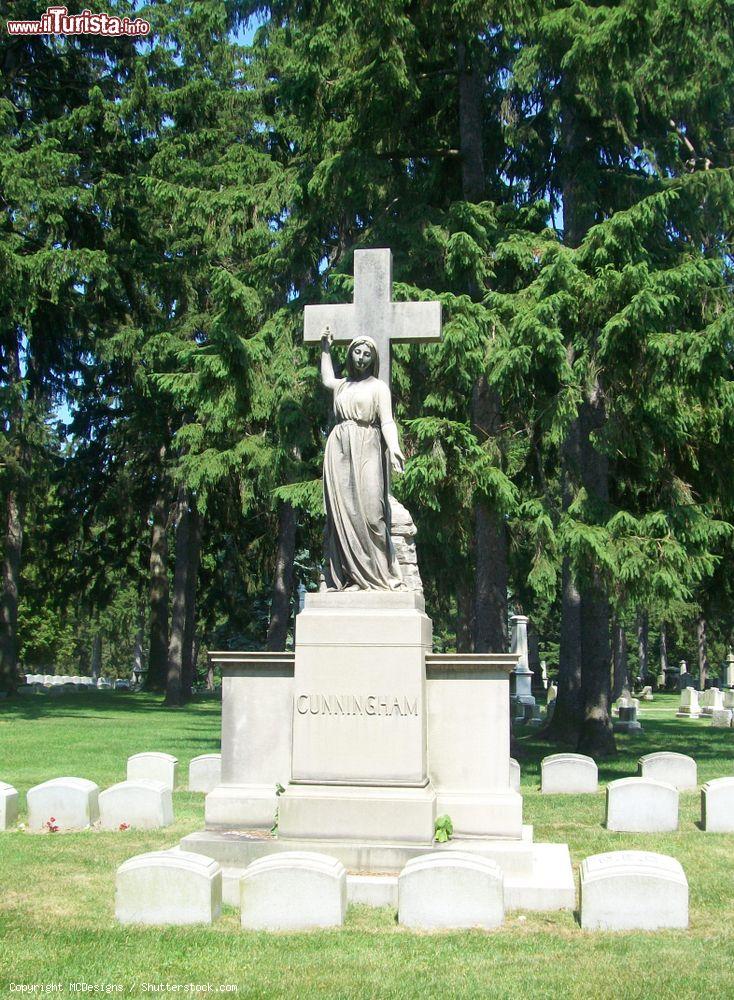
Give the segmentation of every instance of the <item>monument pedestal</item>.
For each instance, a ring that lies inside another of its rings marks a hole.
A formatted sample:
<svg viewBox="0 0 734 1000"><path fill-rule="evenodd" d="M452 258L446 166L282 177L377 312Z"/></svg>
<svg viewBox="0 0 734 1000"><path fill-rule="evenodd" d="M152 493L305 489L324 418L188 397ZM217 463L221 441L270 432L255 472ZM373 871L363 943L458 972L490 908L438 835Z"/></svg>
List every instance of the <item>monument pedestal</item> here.
<svg viewBox="0 0 734 1000"><path fill-rule="evenodd" d="M433 842L436 813L436 795L430 785L423 788L316 785L300 785L292 784L280 798L278 831L279 836L291 839L307 839L373 841L379 842L388 839L396 842L421 845L425 851Z"/></svg>
<svg viewBox="0 0 734 1000"><path fill-rule="evenodd" d="M336 857L349 869L349 898L387 904L394 898L399 873L409 859L432 851L459 848L496 861L504 869L506 906L543 910L573 907L576 899L567 846L533 844L531 828L522 826L522 797L510 787L509 677L518 662L518 654L432 654L432 626L420 595L409 592L356 592L308 594L296 625L295 654L210 653L223 675L222 784L206 797L206 831L185 837L182 848L209 856L222 863L235 902L237 880L250 862L276 851L314 851ZM455 837L444 846L434 842L435 818L444 813L451 816ZM265 834L277 820L277 835ZM286 790L276 797L278 783Z"/></svg>
<svg viewBox="0 0 734 1000"><path fill-rule="evenodd" d="M425 613L423 597L413 592L359 591L308 595L297 623L293 704L293 745L291 782L279 802L279 833L288 838L391 840L430 845L434 834L436 796L427 777L427 730L425 658L431 648L432 625Z"/></svg>

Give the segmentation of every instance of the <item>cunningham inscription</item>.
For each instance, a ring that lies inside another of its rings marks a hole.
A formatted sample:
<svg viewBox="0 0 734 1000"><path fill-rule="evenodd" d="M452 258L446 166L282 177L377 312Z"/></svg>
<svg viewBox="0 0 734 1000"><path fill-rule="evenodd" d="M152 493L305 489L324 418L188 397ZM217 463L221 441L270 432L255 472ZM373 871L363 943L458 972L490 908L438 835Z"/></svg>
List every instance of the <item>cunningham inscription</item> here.
<svg viewBox="0 0 734 1000"><path fill-rule="evenodd" d="M299 694L296 699L296 708L299 715L346 716L418 716L418 703L417 698L410 699L406 697L390 697L383 695L345 695Z"/></svg>

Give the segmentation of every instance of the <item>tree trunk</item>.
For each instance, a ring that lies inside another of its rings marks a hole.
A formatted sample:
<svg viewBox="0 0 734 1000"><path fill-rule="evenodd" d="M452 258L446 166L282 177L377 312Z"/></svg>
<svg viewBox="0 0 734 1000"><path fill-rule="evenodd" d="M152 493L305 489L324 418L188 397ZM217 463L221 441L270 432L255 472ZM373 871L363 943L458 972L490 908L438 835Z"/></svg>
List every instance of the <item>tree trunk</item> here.
<svg viewBox="0 0 734 1000"><path fill-rule="evenodd" d="M550 722L544 729L542 735L549 740L577 744L581 726L582 712L581 687L582 668L581 653L581 597L569 557L564 557L562 564L562 581L559 668L557 680L557 693L553 715ZM573 422L561 448L562 478L562 506L565 512L575 496L575 480L578 473L579 455L579 433L578 422Z"/></svg>
<svg viewBox="0 0 734 1000"><path fill-rule="evenodd" d="M529 621L527 630L528 638L528 664L533 674L532 685L534 689L540 691L544 690L542 680L542 674L539 647L539 640L537 631L532 621Z"/></svg>
<svg viewBox="0 0 734 1000"><path fill-rule="evenodd" d="M474 596L473 587L470 581L463 580L457 585L456 594L457 616L456 645L457 652L474 652L474 644L473 640L474 630Z"/></svg>
<svg viewBox="0 0 734 1000"><path fill-rule="evenodd" d="M507 622L507 534L503 516L480 498L476 503L474 513L475 582L473 646L476 652L505 652L508 647ZM461 40L457 45L459 100L459 121L463 199L469 202L481 202L485 196L485 173L483 153L483 114L484 76L477 60L472 60L465 43ZM498 395L489 385L485 377L481 377L474 388L472 398L472 420L474 431L480 442L499 431L500 420L500 401ZM475 300L481 291L471 282L468 292Z"/></svg>
<svg viewBox="0 0 734 1000"><path fill-rule="evenodd" d="M508 648L507 619L507 533L502 515L490 509L480 501L475 510L476 566L474 652L488 652L505 653Z"/></svg>
<svg viewBox="0 0 734 1000"><path fill-rule="evenodd" d="M279 515L278 538L271 604L271 612L266 644L267 650L275 652L285 650L291 613L291 601L294 577L294 567L298 514L297 510L288 501L281 504Z"/></svg>
<svg viewBox="0 0 734 1000"><path fill-rule="evenodd" d="M562 596L559 659L559 667L557 679L557 693L552 718L542 732L542 736L552 742L559 741L576 746L580 730L582 705L581 696L581 598L568 557L564 558L562 566Z"/></svg>
<svg viewBox="0 0 734 1000"><path fill-rule="evenodd" d="M471 61L464 42L460 40L457 44L458 80L459 84L459 120L463 199L472 202L479 202L485 197L485 174L483 152L483 75L477 61Z"/></svg>
<svg viewBox="0 0 734 1000"><path fill-rule="evenodd" d="M660 643L659 647L660 669L660 675L663 679L663 686L665 686L667 681L667 676L666 672L668 668L667 637L667 624L661 621L660 628Z"/></svg>
<svg viewBox="0 0 734 1000"><path fill-rule="evenodd" d="M708 675L707 634L706 618L700 613L697 619L697 644L699 675L699 687L701 691L705 690L706 682Z"/></svg>
<svg viewBox="0 0 734 1000"><path fill-rule="evenodd" d="M201 518L195 500L190 505L189 522L189 551L186 577L184 630L182 664L182 699L187 700L191 698L196 666L195 650L196 622L196 597L201 545Z"/></svg>
<svg viewBox="0 0 734 1000"><path fill-rule="evenodd" d="M612 624L613 646L613 673L612 702L616 701L621 696L624 689L629 687L628 652L627 638L625 630L621 622L616 617Z"/></svg>
<svg viewBox="0 0 734 1000"><path fill-rule="evenodd" d="M134 649L134 655L132 675L133 682L138 681L142 672L143 640L144 642L144 629L141 627L136 633Z"/></svg>
<svg viewBox="0 0 734 1000"><path fill-rule="evenodd" d="M5 533L2 572L2 595L0 599L0 691L13 695L19 682L17 620L25 506L22 485L16 481L10 487L6 496L5 511ZM25 469L27 458L21 439L22 403L19 385L21 375L18 333L13 331L7 349L6 362L9 387L17 394L11 404L7 417L10 433L15 437L14 452L19 469Z"/></svg>
<svg viewBox="0 0 734 1000"><path fill-rule="evenodd" d="M581 644L581 713L578 749L594 756L616 753L610 710L611 688L610 609L602 577L597 566L590 566L579 582ZM571 247L578 248L595 219L597 192L596 175L598 167L596 152L588 143L588 128L578 101L575 80L563 78L559 88L562 136L559 163L564 211L564 242ZM606 419L603 388L598 373L587 391L569 435L577 436L579 484L584 488L591 503L607 505L609 496L609 471L607 457L595 447L591 435L603 427ZM585 347L592 361L596 350L595 336ZM573 343L569 342L567 349L571 363L576 355ZM589 372L596 369L590 362Z"/></svg>
<svg viewBox="0 0 734 1000"><path fill-rule="evenodd" d="M584 583L581 604L581 635L583 720L578 747L579 751L595 757L617 753L610 714L611 704L611 659L609 639L610 629L610 607L601 573L597 565L591 565ZM591 502L607 505L609 497L609 477L608 460L594 445L591 439L592 432L599 429L605 421L603 394L598 378L581 408L581 481Z"/></svg>
<svg viewBox="0 0 734 1000"><path fill-rule="evenodd" d="M102 636L97 622L95 625L95 632L92 645L91 664L91 674L94 680L98 680L101 675L102 659Z"/></svg>
<svg viewBox="0 0 734 1000"><path fill-rule="evenodd" d="M183 656L186 613L186 598L190 552L190 523L189 494L187 488L183 485L179 487L176 509L175 530L175 560L171 623L171 634L168 648L165 704L172 706L180 706L183 702Z"/></svg>
<svg viewBox="0 0 734 1000"><path fill-rule="evenodd" d="M21 558L23 538L23 518L18 492L12 490L7 495L6 514L5 551L2 570L3 588L0 610L0 690L13 694L19 682L17 635L17 619Z"/></svg>
<svg viewBox="0 0 734 1000"><path fill-rule="evenodd" d="M169 599L167 525L168 513L165 493L161 484L160 492L155 502L152 512L152 528L150 558L150 634L146 688L150 690L161 690L165 688L169 637L168 633Z"/></svg>
<svg viewBox="0 0 734 1000"><path fill-rule="evenodd" d="M649 668L648 664L649 646L649 622L647 610L640 610L638 614L637 629L637 635L639 662L639 675L640 681L644 684L648 684Z"/></svg>

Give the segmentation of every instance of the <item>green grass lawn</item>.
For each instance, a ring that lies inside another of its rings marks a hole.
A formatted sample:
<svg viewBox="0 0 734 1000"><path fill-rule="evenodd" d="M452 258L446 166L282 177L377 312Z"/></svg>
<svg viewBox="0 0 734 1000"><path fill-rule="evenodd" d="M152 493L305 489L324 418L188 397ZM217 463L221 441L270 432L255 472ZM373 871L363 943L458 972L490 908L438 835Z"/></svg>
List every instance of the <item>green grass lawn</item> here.
<svg viewBox="0 0 734 1000"><path fill-rule="evenodd" d="M125 994L143 994L145 983L237 985L236 997L435 997L444 1000L455 997L734 997L734 836L701 832L699 792L682 793L680 831L669 835L613 834L603 828L604 794L581 796L540 796L540 758L560 748L542 743L534 732L518 737L526 822L534 824L536 841L568 842L575 866L587 855L613 849L636 848L671 854L682 862L690 884L690 930L618 934L581 932L574 914L510 913L498 931L416 934L398 928L393 911L351 907L343 930L283 935L240 931L238 913L230 907L213 927L198 929L140 929L118 926L114 919L114 875L118 864L136 853L175 845L184 834L203 827L203 795L178 790L174 795L176 825L163 831L85 832L74 834L31 834L22 830L0 834L0 989L10 994L12 984L62 984L61 994L69 996L69 983L120 984ZM192 757L219 749L220 703L204 700L181 710L164 709L151 695L98 694L37 697L0 703L0 777L21 791L21 823L24 819L24 793L32 785L62 774L90 778L103 788L124 779L127 756L143 750L161 750L178 756L182 786ZM712 730L708 721L676 720L677 696L663 696L642 706L643 735L618 737L619 757L600 766L600 782L635 773L639 755L664 748L693 755L699 764L699 782L734 773L734 731Z"/></svg>

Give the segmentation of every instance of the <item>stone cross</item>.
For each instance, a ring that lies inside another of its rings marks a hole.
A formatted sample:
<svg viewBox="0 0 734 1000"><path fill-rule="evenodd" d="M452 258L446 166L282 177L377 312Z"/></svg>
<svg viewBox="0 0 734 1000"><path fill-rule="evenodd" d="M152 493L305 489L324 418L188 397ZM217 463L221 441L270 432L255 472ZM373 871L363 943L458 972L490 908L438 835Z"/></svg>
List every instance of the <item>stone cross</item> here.
<svg viewBox="0 0 734 1000"><path fill-rule="evenodd" d="M355 250L354 257L354 302L350 304L329 304L306 306L304 310L304 339L307 343L320 341L324 328L329 327L335 342L349 342L357 336L367 335L377 343L380 361L380 378L390 387L391 342L438 342L441 337L441 304L438 300L417 302L392 302L392 254L390 249Z"/></svg>

